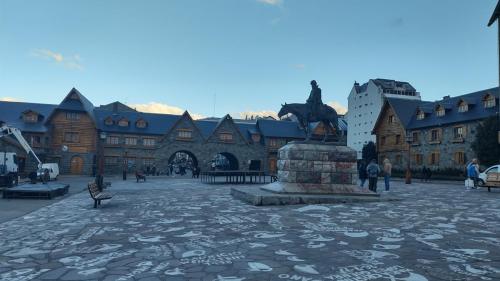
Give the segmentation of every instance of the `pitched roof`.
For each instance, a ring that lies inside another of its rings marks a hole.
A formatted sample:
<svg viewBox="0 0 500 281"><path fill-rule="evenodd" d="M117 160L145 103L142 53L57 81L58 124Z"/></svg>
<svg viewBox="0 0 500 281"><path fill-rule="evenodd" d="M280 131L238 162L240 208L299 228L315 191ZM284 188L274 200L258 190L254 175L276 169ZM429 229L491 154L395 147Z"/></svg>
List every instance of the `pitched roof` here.
<svg viewBox="0 0 500 281"><path fill-rule="evenodd" d="M500 0L497 4L495 9L488 23L488 26L491 26L500 16Z"/></svg>
<svg viewBox="0 0 500 281"><path fill-rule="evenodd" d="M398 118L402 124L405 129L406 129L412 118L415 114L417 106L420 104L420 100L410 100L394 98L386 98L387 102L390 104Z"/></svg>
<svg viewBox="0 0 500 281"><path fill-rule="evenodd" d="M288 121L268 120L262 119L257 120L257 126L263 136L268 137L273 137L296 138L305 138L305 132L300 128L298 122Z"/></svg>
<svg viewBox="0 0 500 281"><path fill-rule="evenodd" d="M65 110L78 111L87 113L94 122L95 124L96 120L94 114L94 105L82 94L76 89L73 87L60 104L55 108L56 110L52 111L51 115L46 119L46 122L50 120L55 111L58 109ZM78 97L75 99L72 97L74 96Z"/></svg>
<svg viewBox="0 0 500 281"><path fill-rule="evenodd" d="M104 110L97 108L93 111L96 119L97 128L103 131L111 133L120 133L143 134L162 135L169 131L176 122L180 119L180 115L161 114L151 113L146 113L134 111L116 112L109 110ZM135 125L135 121L143 119L147 122L146 128L140 128ZM120 119L125 118L130 121L130 125L125 127L117 125ZM112 125L106 125L104 121L109 118L110 118L114 121Z"/></svg>
<svg viewBox="0 0 500 281"><path fill-rule="evenodd" d="M452 105L446 112L444 116L437 116L433 111L423 119L417 120L415 112L412 112L412 117L408 127L411 129L439 126L449 124L472 121L486 118L497 113L498 111L498 105L499 87L488 89L446 99L446 104L451 104ZM484 108L482 101L487 94L490 94L496 97L497 101L497 106L490 108ZM458 101L465 100L471 101L468 108L468 111L464 112L458 112ZM435 108L438 104L442 104L443 100L439 101L431 102L421 102L421 106L427 108L431 107Z"/></svg>
<svg viewBox="0 0 500 281"><path fill-rule="evenodd" d="M115 101L115 102L104 105L100 105L97 109L113 111L118 112L128 111L132 112L136 111L136 110L118 101Z"/></svg>
<svg viewBox="0 0 500 281"><path fill-rule="evenodd" d="M31 110L36 112L45 117L49 116L57 106L52 104L27 103L23 102L8 102L0 101L0 121L4 122L8 125L19 129L24 132L38 132L42 133L47 131L47 127L44 126L45 118L39 118L39 121L34 123L25 122L22 116L23 112Z"/></svg>

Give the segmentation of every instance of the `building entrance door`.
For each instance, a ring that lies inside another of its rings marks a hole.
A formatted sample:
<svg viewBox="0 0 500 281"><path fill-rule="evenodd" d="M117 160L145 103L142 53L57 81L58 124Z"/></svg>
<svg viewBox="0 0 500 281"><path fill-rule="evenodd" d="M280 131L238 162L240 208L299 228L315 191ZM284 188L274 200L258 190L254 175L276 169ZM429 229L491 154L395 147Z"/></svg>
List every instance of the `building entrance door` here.
<svg viewBox="0 0 500 281"><path fill-rule="evenodd" d="M70 169L71 174L82 174L83 170L83 166L84 162L82 158L79 156L75 156L71 158Z"/></svg>

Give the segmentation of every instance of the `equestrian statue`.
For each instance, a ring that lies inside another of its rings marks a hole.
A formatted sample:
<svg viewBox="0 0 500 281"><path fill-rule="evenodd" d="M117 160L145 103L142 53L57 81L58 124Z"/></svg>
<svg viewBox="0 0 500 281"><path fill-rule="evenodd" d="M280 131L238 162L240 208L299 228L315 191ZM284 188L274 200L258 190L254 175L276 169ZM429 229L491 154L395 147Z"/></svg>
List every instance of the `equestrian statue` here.
<svg viewBox="0 0 500 281"><path fill-rule="evenodd" d="M338 135L338 116L336 110L322 102L321 94L321 90L318 86L316 81L312 80L310 83L312 88L308 99L305 104L298 103L284 104L278 114L279 118L287 114L292 114L296 116L301 126L306 131L306 140L310 140L312 133L309 124L315 122L322 122L325 127L325 134L323 140L325 143L330 131L336 138Z"/></svg>

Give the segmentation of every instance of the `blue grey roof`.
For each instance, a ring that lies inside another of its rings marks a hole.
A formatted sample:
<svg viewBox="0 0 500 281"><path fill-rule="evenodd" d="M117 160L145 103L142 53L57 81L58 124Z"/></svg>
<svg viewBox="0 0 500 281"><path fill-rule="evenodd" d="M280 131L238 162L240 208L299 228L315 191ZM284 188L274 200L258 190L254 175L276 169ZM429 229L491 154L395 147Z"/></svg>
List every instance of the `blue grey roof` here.
<svg viewBox="0 0 500 281"><path fill-rule="evenodd" d="M44 125L44 123L48 117L57 106L58 105L46 104L31 103L19 102L6 102L0 101L0 121L4 122L8 125L19 129L24 132L45 132L48 130ZM41 114L39 121L35 123L29 123L24 121L22 117L22 113L29 110L31 110Z"/></svg>
<svg viewBox="0 0 500 281"><path fill-rule="evenodd" d="M423 120L416 120L416 111L413 111L412 117L408 126L411 129L439 126L443 125L483 119L498 113L498 107L499 87L488 89L460 96L445 99L445 103L454 105L447 110L446 109L445 115L441 117L436 116L435 111L427 115ZM496 106L491 108L484 108L482 100L488 93L495 96L497 100ZM469 106L467 112L458 112L458 101L463 100L474 101ZM443 100L439 101L433 102L419 102L426 108L431 107L435 109L436 105L443 104Z"/></svg>
<svg viewBox="0 0 500 281"><path fill-rule="evenodd" d="M416 91L416 90L409 82L399 81L388 79L384 79L379 78L375 79L371 79L376 85L381 87L384 89L393 89L397 87L400 87L406 89L404 90L412 91Z"/></svg>
<svg viewBox="0 0 500 281"><path fill-rule="evenodd" d="M268 137L273 137L296 138L305 138L305 132L299 128L299 124L297 122L289 121L283 121L271 120L259 119L257 122L257 126L263 136Z"/></svg>
<svg viewBox="0 0 500 281"><path fill-rule="evenodd" d="M344 117L339 116L338 119L338 126L341 131L346 131L348 130L348 126L347 121Z"/></svg>
<svg viewBox="0 0 500 281"><path fill-rule="evenodd" d="M144 134L161 135L167 133L170 129L181 116L177 115L164 114L148 113L130 111L124 112L115 112L108 110L95 109L94 112L98 129L106 132L119 133ZM139 119L144 119L147 124L146 128L138 128L135 124ZM118 126L118 121L123 118L126 118L129 122L129 126L125 127ZM113 119L113 125L106 125L104 120L109 117Z"/></svg>
<svg viewBox="0 0 500 281"><path fill-rule="evenodd" d="M51 114L54 114L57 109L75 111L86 112L95 123L96 121L94 114L94 107L92 103L83 95L76 89L73 87L63 100ZM70 98L73 94L77 95L78 100ZM51 116L49 116L46 121L50 120Z"/></svg>
<svg viewBox="0 0 500 281"><path fill-rule="evenodd" d="M205 139L207 139L212 133L216 127L218 123L218 121L212 120L194 120L195 125L196 125L202 134Z"/></svg>
<svg viewBox="0 0 500 281"><path fill-rule="evenodd" d="M402 124L404 128L406 128L415 114L417 106L422 102L419 100L411 100L396 98L386 98L387 101L391 106L394 109L395 113Z"/></svg>

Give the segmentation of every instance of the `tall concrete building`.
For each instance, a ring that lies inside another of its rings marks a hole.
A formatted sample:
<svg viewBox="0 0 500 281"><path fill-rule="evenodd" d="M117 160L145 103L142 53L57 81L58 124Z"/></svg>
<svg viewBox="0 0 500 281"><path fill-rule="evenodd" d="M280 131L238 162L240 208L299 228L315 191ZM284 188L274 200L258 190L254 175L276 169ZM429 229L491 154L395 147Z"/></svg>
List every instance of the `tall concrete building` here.
<svg viewBox="0 0 500 281"><path fill-rule="evenodd" d="M356 150L358 159L362 158L362 146L370 141L376 142L376 138L371 133L384 102L384 98L398 98L412 100L421 100L420 94L410 83L386 79L379 79L371 79L367 82L361 85L355 82L348 98L348 107L347 122L349 126L347 137L347 142L348 146Z"/></svg>

